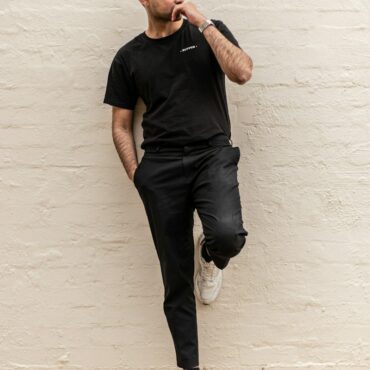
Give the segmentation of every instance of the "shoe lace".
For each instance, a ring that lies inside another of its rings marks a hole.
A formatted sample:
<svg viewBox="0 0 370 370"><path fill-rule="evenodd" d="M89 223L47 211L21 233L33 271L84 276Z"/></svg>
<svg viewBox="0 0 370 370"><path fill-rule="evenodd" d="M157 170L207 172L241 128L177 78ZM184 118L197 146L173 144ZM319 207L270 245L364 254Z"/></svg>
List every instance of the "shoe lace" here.
<svg viewBox="0 0 370 370"><path fill-rule="evenodd" d="M207 262L205 261L203 265L202 274L202 279L205 281L209 282L213 281L215 277L217 274L218 270L213 261Z"/></svg>
<svg viewBox="0 0 370 370"><path fill-rule="evenodd" d="M210 282L212 282L216 276L218 271L218 269L217 267L212 260L209 262L208 262L202 257L201 257L203 261L203 266L201 276L203 281ZM204 236L203 235L203 239L201 242L201 246L204 244L205 240Z"/></svg>

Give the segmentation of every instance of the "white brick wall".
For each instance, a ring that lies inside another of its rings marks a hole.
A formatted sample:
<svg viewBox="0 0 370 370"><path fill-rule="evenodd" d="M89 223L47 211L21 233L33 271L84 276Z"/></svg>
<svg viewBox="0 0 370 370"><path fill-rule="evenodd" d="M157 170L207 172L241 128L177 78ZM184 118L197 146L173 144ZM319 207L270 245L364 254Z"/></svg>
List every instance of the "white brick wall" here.
<svg viewBox="0 0 370 370"><path fill-rule="evenodd" d="M242 87L227 81L234 144L241 146L239 176L245 224L249 232L248 247L224 270L224 285L219 300L209 307L198 305L200 352L201 365L211 370L359 370L370 369L370 291L369 198L370 6L367 0L336 1L322 0L299 1L235 0L220 4L214 1L193 2L209 17L223 19L255 62L254 74L251 81ZM110 108L102 103L109 64L118 47L147 27L146 14L138 0L52 2L48 1L2 0L0 4L1 106L1 189L0 370L31 369L131 370L148 369L175 369L175 354L162 307L162 288L159 267L142 203L133 185L126 176L112 142ZM138 127L138 146L141 142L141 131ZM196 219L196 234L201 223Z"/></svg>

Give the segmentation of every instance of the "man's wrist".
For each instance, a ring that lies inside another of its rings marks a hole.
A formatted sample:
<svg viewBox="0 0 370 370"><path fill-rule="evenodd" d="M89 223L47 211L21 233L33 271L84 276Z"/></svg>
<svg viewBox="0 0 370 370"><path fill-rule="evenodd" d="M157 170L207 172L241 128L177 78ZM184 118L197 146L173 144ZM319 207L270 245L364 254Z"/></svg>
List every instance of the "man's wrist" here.
<svg viewBox="0 0 370 370"><path fill-rule="evenodd" d="M200 21L197 21L196 26L199 28L207 19L207 17L204 17L203 15L203 17L198 20Z"/></svg>
<svg viewBox="0 0 370 370"><path fill-rule="evenodd" d="M215 26L215 25L212 20L207 18L208 19L206 19L202 22L198 28L201 33L205 33L204 32L207 28L211 26Z"/></svg>
<svg viewBox="0 0 370 370"><path fill-rule="evenodd" d="M137 167L132 171L131 172L129 176L130 180L133 181L134 179L134 177Z"/></svg>

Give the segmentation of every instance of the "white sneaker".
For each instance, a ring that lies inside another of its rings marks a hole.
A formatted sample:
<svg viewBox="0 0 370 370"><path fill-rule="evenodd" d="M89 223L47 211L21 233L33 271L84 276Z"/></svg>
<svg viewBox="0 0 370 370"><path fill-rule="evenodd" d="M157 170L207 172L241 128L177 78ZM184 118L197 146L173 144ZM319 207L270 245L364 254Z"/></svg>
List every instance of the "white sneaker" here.
<svg viewBox="0 0 370 370"><path fill-rule="evenodd" d="M197 244L196 246L197 250L196 257L197 255L196 271L194 279L194 288L195 294L199 301L205 304L209 304L213 302L217 297L220 291L222 283L222 270L215 265L213 261L208 262L202 257L201 252L201 247L205 240L203 231L198 238Z"/></svg>

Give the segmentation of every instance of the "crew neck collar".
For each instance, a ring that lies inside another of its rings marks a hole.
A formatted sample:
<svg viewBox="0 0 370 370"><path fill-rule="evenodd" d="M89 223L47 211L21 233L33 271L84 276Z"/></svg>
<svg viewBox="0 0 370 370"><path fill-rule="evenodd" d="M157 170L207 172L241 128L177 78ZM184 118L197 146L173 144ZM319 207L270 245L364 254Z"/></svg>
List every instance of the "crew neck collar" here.
<svg viewBox="0 0 370 370"><path fill-rule="evenodd" d="M157 38L152 38L148 36L145 32L146 31L142 32L142 36L148 41L157 43L159 42L163 42L171 39L181 32L184 28L186 24L189 21L185 18L183 18L183 20L182 24L179 29L176 30L176 31L169 35L163 37Z"/></svg>

